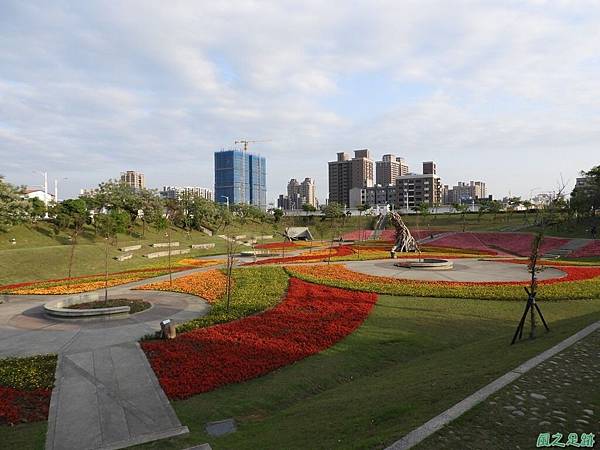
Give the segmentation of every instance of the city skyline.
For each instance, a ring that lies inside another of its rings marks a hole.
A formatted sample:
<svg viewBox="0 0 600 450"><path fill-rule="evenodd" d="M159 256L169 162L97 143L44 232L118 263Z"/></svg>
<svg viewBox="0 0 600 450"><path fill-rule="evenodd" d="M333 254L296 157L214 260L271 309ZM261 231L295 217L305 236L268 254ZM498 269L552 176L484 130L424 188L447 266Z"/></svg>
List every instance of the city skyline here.
<svg viewBox="0 0 600 450"><path fill-rule="evenodd" d="M595 44L599 32L599 14L584 1L575 4L533 2L503 3L383 2L376 8L369 2L356 2L351 9L340 3L221 3L217 5L182 2L176 8L166 4L131 2L114 7L101 2L69 2L53 5L41 2L4 1L0 7L0 63L4 69L0 77L0 173L15 184L40 185L40 176L32 170L48 171L50 179L59 179L64 196L76 196L81 188L90 188L130 168L144 173L151 188L166 185L213 185L212 153L240 139L269 140L249 148L269 159L268 202L272 204L290 177L299 172L314 179L317 186L327 186L327 155L368 147L374 155L395 154L404 157L411 168L428 159L437 162L443 183L451 185L461 180L484 179L489 192L499 199L510 193L527 199L532 191L555 190L561 175L571 189L580 170L592 168L600 131L596 126L595 93L600 90ZM322 188L318 200L326 200Z"/></svg>

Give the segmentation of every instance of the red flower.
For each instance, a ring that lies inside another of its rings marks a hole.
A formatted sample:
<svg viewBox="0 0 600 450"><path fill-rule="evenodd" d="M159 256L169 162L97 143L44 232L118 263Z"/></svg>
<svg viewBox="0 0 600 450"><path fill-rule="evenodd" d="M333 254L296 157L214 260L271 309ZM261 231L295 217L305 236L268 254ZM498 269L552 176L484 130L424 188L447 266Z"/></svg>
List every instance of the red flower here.
<svg viewBox="0 0 600 450"><path fill-rule="evenodd" d="M377 299L375 294L351 291L308 283L291 277L286 299L276 307L263 313L233 322L195 330L182 335L171 341L154 341L141 343L164 390L170 398L185 398L195 394L212 390L227 384L245 381L262 375L328 348L355 330L366 318Z"/></svg>
<svg viewBox="0 0 600 450"><path fill-rule="evenodd" d="M20 390L9 387L0 386L0 423L7 423L11 425L23 422L31 422L45 420L47 419L51 393L51 390L42 388L31 391Z"/></svg>

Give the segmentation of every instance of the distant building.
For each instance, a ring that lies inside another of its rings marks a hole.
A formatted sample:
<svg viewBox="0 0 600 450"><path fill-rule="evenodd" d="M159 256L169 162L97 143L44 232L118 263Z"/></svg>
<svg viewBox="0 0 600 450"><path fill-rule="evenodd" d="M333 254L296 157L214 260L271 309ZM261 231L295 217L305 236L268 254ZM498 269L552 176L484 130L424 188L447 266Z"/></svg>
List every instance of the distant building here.
<svg viewBox="0 0 600 450"><path fill-rule="evenodd" d="M423 174L425 175L429 175L433 174L433 175L437 174L437 170L436 163L432 161L426 161L428 162L423 162Z"/></svg>
<svg viewBox="0 0 600 450"><path fill-rule="evenodd" d="M140 172L131 171L121 172L120 181L125 183L135 189L145 189L145 179L144 174Z"/></svg>
<svg viewBox="0 0 600 450"><path fill-rule="evenodd" d="M328 163L329 191L328 201L338 203L345 206L349 206L350 202L349 195L350 189L355 188L373 187L374 165L368 149L354 150L355 156L350 160L348 153L340 152L337 155L337 160Z"/></svg>
<svg viewBox="0 0 600 450"><path fill-rule="evenodd" d="M266 197L266 159L256 154L235 149L233 150L223 150L214 153L215 183L214 198L217 203L241 203L253 205L265 210L267 206Z"/></svg>
<svg viewBox="0 0 600 450"><path fill-rule="evenodd" d="M376 162L376 184L382 186L386 186L391 184L395 184L395 181L398 176L402 176L408 174L408 166L403 158L391 154L383 155L382 160Z"/></svg>
<svg viewBox="0 0 600 450"><path fill-rule="evenodd" d="M469 183L463 182L459 182L449 190L448 186L444 186L443 193L443 204L449 204L470 202L473 200L480 200L486 198L486 186L484 182L480 181L470 181Z"/></svg>
<svg viewBox="0 0 600 450"><path fill-rule="evenodd" d="M389 205L396 205L396 185L390 185L384 186L376 185L376 186L364 188L353 188L350 190L349 197L350 201L349 206L351 208L355 208L361 205L367 205L371 207L379 207Z"/></svg>
<svg viewBox="0 0 600 450"><path fill-rule="evenodd" d="M317 208L317 202L315 194L315 185L313 180L307 177L300 183L295 179L290 180L287 186L287 195L281 194L277 201L277 207L287 210L300 210L304 204L308 204Z"/></svg>
<svg viewBox="0 0 600 450"><path fill-rule="evenodd" d="M160 192L160 196L165 199L178 199L185 198L187 195L189 198L198 197L213 201L214 200L213 191L207 188L195 186L188 186L184 187L174 186L164 186L162 191Z"/></svg>
<svg viewBox="0 0 600 450"><path fill-rule="evenodd" d="M432 206L441 204L442 198L442 187L440 177L435 174L408 174L410 175L401 176L396 179L396 198L395 205L399 208L411 208L424 203Z"/></svg>
<svg viewBox="0 0 600 450"><path fill-rule="evenodd" d="M47 193L42 189L36 188L26 188L23 192L23 198L31 199L36 198L40 200L46 204L50 203L54 201L54 195Z"/></svg>

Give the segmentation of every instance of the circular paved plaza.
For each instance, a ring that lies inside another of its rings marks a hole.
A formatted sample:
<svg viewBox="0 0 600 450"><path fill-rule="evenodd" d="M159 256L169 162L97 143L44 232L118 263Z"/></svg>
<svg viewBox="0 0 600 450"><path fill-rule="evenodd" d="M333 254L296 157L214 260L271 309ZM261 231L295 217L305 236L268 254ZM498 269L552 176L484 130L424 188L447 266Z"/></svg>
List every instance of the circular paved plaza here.
<svg viewBox="0 0 600 450"><path fill-rule="evenodd" d="M531 276L527 269L527 265L521 264L491 261L485 261L474 259L452 259L454 266L451 270L427 270L415 268L403 268L394 266L400 259L390 259L388 260L356 261L345 262L346 267L350 270L366 274L404 279L430 281L471 282L494 282L525 281L529 280ZM565 277L565 273L558 269L549 267L538 273L538 279L542 280Z"/></svg>

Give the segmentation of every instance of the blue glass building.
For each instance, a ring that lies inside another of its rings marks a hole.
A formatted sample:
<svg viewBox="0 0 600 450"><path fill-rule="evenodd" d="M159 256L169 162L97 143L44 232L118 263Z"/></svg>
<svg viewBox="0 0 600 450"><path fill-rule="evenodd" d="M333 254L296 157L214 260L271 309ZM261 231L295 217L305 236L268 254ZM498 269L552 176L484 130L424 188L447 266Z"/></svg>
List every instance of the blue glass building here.
<svg viewBox="0 0 600 450"><path fill-rule="evenodd" d="M239 150L223 150L214 153L215 181L215 202L226 203L226 196L231 204L242 203L254 205L262 209L266 209L266 161L264 157Z"/></svg>

